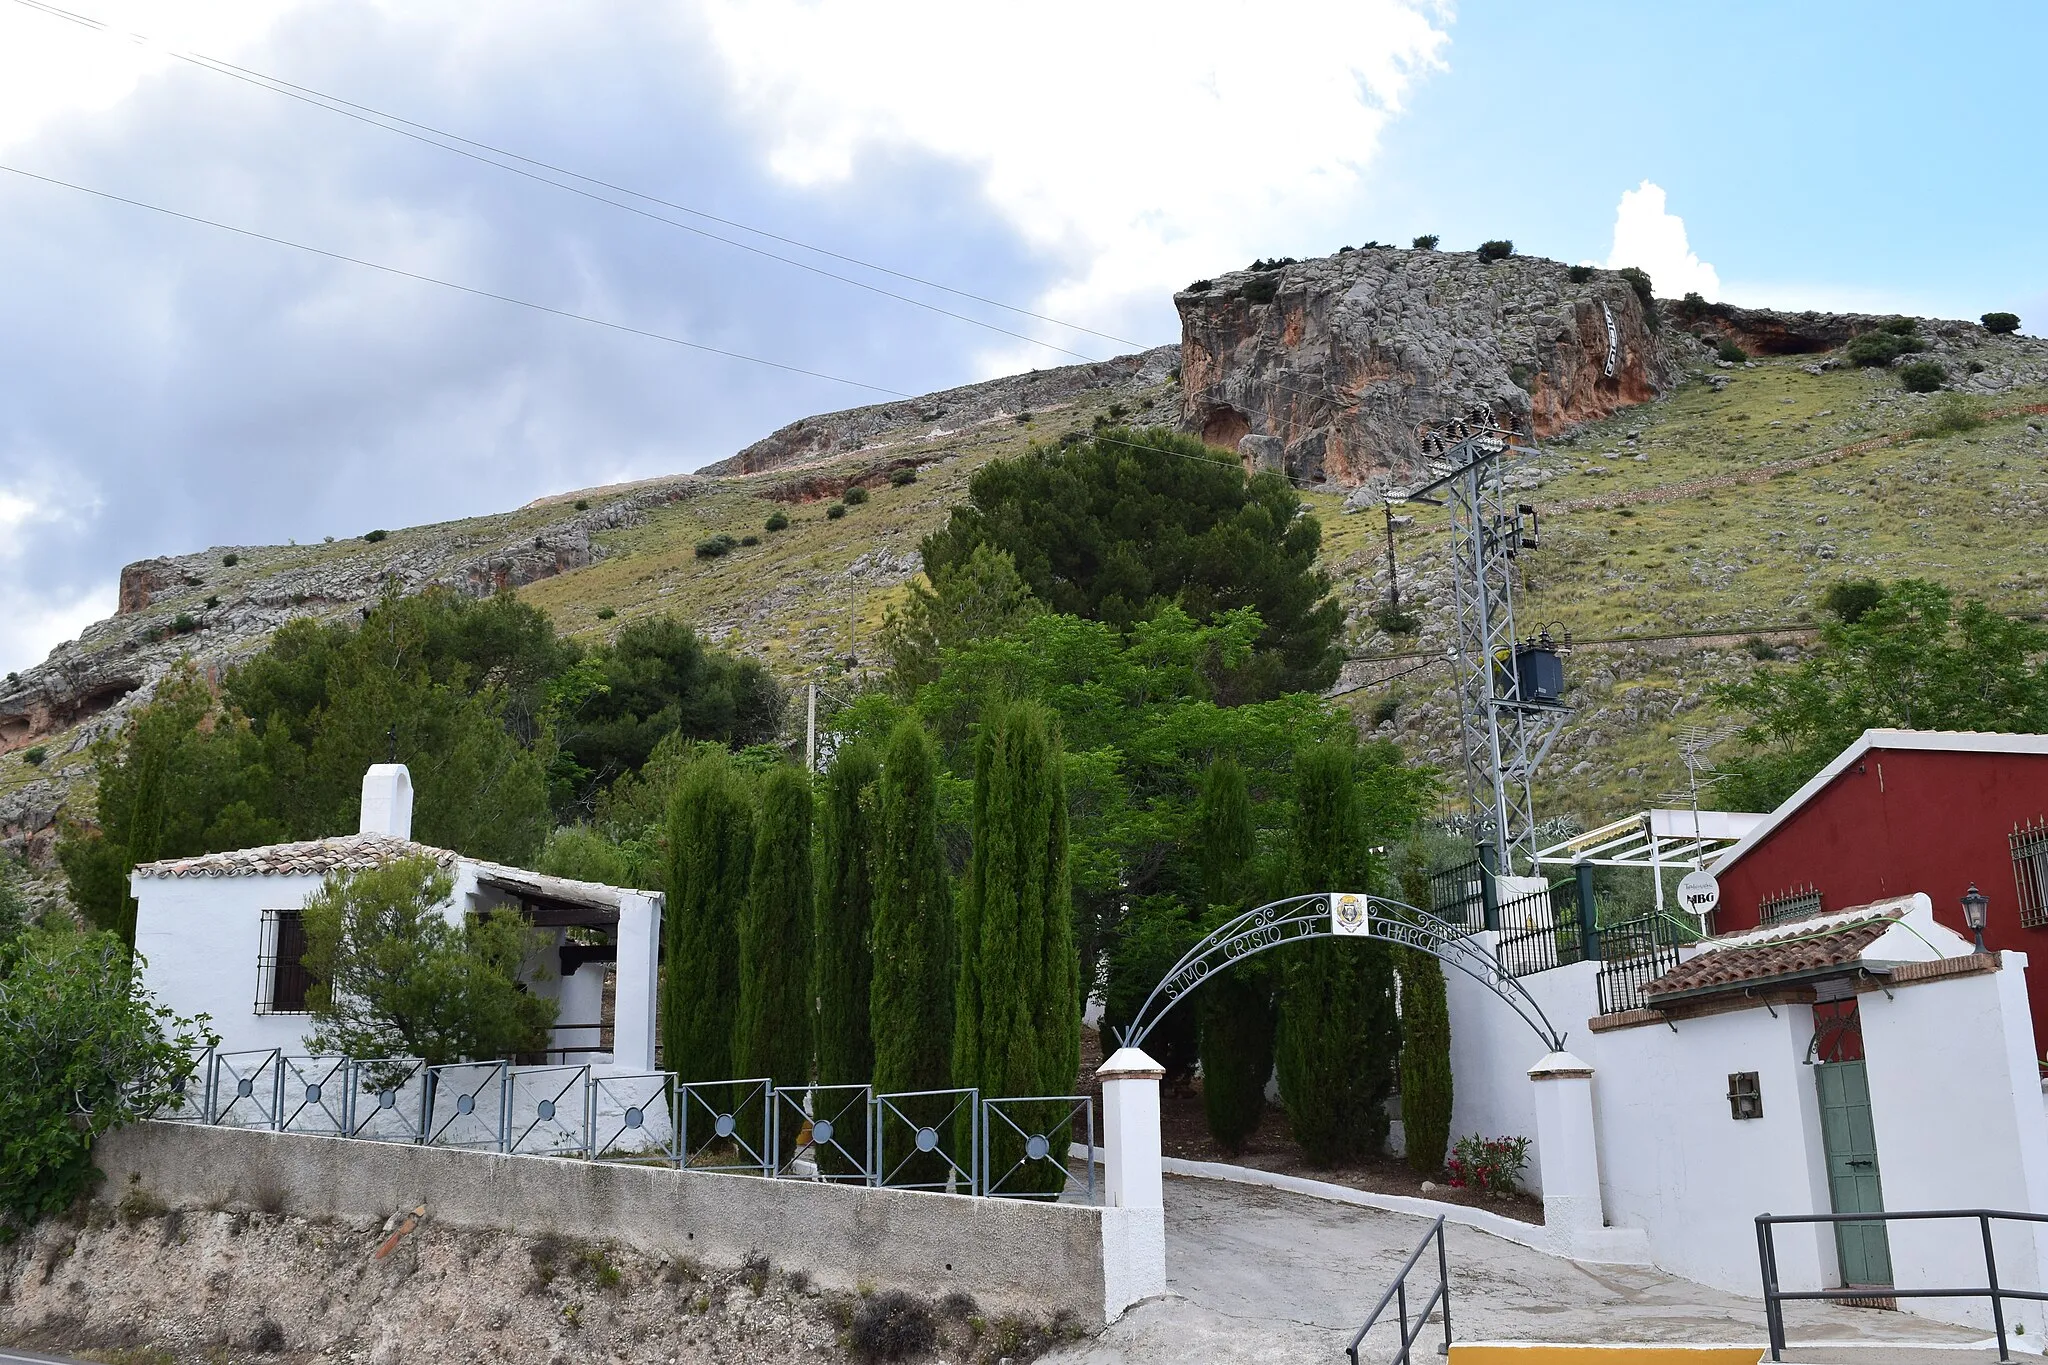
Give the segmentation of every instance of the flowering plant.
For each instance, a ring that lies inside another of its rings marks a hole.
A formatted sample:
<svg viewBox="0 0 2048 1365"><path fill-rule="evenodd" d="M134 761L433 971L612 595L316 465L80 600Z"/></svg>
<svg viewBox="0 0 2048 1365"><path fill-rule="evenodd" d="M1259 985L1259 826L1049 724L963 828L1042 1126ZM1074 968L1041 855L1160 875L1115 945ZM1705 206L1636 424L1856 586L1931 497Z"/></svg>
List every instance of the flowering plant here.
<svg viewBox="0 0 2048 1365"><path fill-rule="evenodd" d="M1526 1166L1530 1140L1526 1137L1507 1137L1487 1139L1475 1134L1458 1139L1446 1167L1448 1185L1458 1188L1471 1188L1483 1193L1501 1195L1513 1193L1517 1189L1520 1175Z"/></svg>

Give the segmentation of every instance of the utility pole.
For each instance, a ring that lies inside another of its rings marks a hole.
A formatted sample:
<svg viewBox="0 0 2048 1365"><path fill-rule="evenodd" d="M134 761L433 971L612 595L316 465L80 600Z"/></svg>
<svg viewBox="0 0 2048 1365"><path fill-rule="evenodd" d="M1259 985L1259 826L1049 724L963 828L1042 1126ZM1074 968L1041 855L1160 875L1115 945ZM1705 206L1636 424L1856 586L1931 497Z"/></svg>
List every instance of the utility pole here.
<svg viewBox="0 0 2048 1365"><path fill-rule="evenodd" d="M1398 617L1400 609L1393 520L1394 516L1392 504L1388 503L1385 507L1389 598L1388 613L1390 617Z"/></svg>
<svg viewBox="0 0 2048 1365"><path fill-rule="evenodd" d="M806 766L807 772L816 772L816 729L817 707L817 685L814 678L807 682Z"/></svg>

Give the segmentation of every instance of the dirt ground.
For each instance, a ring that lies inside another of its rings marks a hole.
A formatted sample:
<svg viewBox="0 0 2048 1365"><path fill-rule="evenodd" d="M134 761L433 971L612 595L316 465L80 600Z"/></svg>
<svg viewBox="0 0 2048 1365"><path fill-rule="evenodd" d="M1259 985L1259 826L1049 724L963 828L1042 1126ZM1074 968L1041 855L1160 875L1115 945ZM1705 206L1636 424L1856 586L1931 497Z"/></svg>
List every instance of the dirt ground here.
<svg viewBox="0 0 2048 1365"><path fill-rule="evenodd" d="M1023 1362L1080 1333L1077 1327L984 1316L964 1295L939 1303L825 1292L761 1259L726 1269L644 1256L617 1247L439 1227L430 1216L377 1257L399 1221L351 1223L266 1214L166 1210L130 1202L125 1205L92 1204L0 1250L0 1344L127 1365L269 1365L474 1365L618 1362L688 1365L853 1360L881 1336L922 1346L900 1357L912 1362Z"/></svg>

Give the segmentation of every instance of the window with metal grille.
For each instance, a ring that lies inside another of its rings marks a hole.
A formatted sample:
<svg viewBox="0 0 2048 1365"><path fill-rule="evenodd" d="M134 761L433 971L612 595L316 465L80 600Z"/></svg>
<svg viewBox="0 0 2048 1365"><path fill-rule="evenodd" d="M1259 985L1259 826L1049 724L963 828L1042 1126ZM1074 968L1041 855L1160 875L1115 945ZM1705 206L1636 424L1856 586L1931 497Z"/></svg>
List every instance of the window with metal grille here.
<svg viewBox="0 0 2048 1365"><path fill-rule="evenodd" d="M1728 1076L1728 1097L1731 1107L1731 1117L1736 1120L1760 1119L1763 1115L1759 1073L1733 1073Z"/></svg>
<svg viewBox="0 0 2048 1365"><path fill-rule="evenodd" d="M263 910L258 967L258 996L255 1008L258 1014L306 1013L310 978L303 963L303 956L307 947L302 910Z"/></svg>
<svg viewBox="0 0 2048 1365"><path fill-rule="evenodd" d="M1804 889L1795 889L1762 898L1759 903L1759 921L1765 924L1801 918L1821 913L1823 909L1822 894L1816 889L1810 886Z"/></svg>
<svg viewBox="0 0 2048 1365"><path fill-rule="evenodd" d="M2018 897L2020 923L2028 928L2048 925L2048 820L2037 819L2033 824L2015 827L2010 837Z"/></svg>

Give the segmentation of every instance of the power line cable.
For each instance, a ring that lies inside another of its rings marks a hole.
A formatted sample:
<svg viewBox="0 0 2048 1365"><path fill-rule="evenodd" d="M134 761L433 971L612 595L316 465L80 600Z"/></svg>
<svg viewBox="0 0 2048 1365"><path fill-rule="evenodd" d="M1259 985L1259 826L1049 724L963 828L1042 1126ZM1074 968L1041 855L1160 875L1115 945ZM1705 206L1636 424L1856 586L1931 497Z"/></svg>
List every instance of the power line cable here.
<svg viewBox="0 0 2048 1365"><path fill-rule="evenodd" d="M890 388L722 348L555 307L336 252L67 181L0 163L0 171L212 228L447 289L693 350L901 398L916 396Z"/></svg>
<svg viewBox="0 0 2048 1365"><path fill-rule="evenodd" d="M15 0L27 8L113 36L123 36L170 57L504 171L769 259L1085 362L1096 363L1096 357L695 226L549 177L560 175L653 204L1040 321L1143 350L1144 344L992 299L625 187L203 54L173 49L144 35L119 30L99 20L37 0ZM545 176L494 158L502 156L551 173Z"/></svg>

